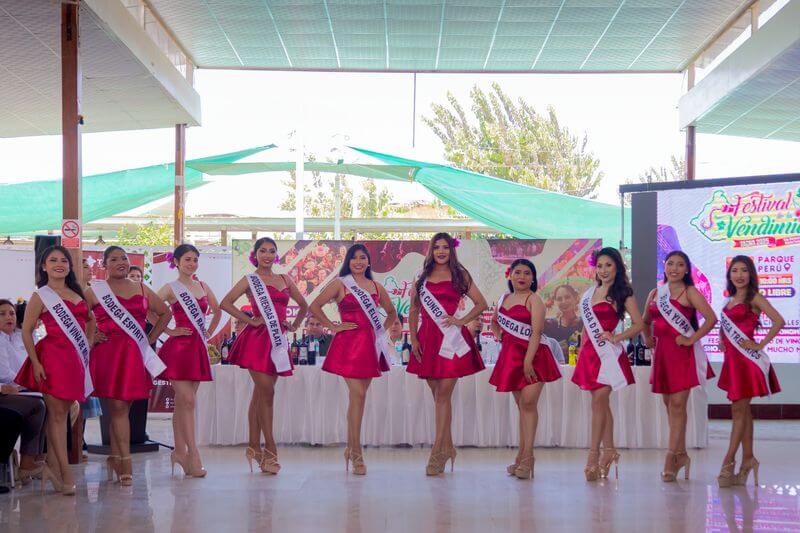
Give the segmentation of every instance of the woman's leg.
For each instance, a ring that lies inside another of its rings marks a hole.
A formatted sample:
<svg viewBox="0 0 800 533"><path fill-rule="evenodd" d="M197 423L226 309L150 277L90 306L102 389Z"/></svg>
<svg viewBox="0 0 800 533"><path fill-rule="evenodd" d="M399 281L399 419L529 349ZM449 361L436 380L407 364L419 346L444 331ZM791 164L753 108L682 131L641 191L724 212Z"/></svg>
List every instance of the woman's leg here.
<svg viewBox="0 0 800 533"><path fill-rule="evenodd" d="M260 372L250 371L257 393L254 389L254 397L259 402L256 406L256 412L259 425L265 441L265 448L277 456L277 448L273 433L273 420L274 390L277 376L270 375ZM255 437L260 441L260 436Z"/></svg>
<svg viewBox="0 0 800 533"><path fill-rule="evenodd" d="M541 381L527 386L522 390L519 401L520 417L523 421L522 426L524 437L521 441L521 446L520 455L522 459L527 458L532 456L535 442L535 437L538 424L538 402L544 385Z"/></svg>
<svg viewBox="0 0 800 533"><path fill-rule="evenodd" d="M195 424L196 393L200 382L176 380L172 382L175 390L175 410L180 412L179 429L183 446L190 459L192 468L202 469L202 463L196 443ZM179 449L176 434L176 451Z"/></svg>
<svg viewBox="0 0 800 533"><path fill-rule="evenodd" d="M754 425L750 401L748 398L746 408L744 409L745 415L744 429L741 442L742 448L742 460L751 459L754 455L753 448L754 430L753 425Z"/></svg>
<svg viewBox="0 0 800 533"><path fill-rule="evenodd" d="M739 446L742 442L745 433L747 422L747 414L750 408L750 398L746 398L732 402L732 426L728 450L723 460L723 465L734 462Z"/></svg>
<svg viewBox="0 0 800 533"><path fill-rule="evenodd" d="M59 399L45 393L44 397L48 412L47 421L48 457L51 465L61 477L64 484L68 487L75 484L74 478L70 469L68 459L66 437L65 429L70 407L73 402Z"/></svg>
<svg viewBox="0 0 800 533"><path fill-rule="evenodd" d="M590 450L595 451L599 450L601 442L604 438L611 388L607 386L600 389L595 390L591 392L592 396L591 410L592 410L590 442Z"/></svg>
<svg viewBox="0 0 800 533"><path fill-rule="evenodd" d="M518 417L518 432L519 438L518 451L514 463L518 465L522 456L522 452L525 446L524 437L524 430L523 426L524 422L522 413L520 403L522 392L520 391L512 391L513 397L518 409L519 416Z"/></svg>
<svg viewBox="0 0 800 533"><path fill-rule="evenodd" d="M436 417L436 421L437 425L436 430L438 445L435 449L439 451L448 451L454 448L453 444L451 431L452 415L452 396L457 382L457 378L447 378L439 380L437 391L435 399Z"/></svg>
<svg viewBox="0 0 800 533"><path fill-rule="evenodd" d="M183 392L183 385L189 382L175 380L171 380L171 384L175 395L172 420L174 447L174 455L181 457L186 456L188 452L186 441L183 435L182 417L184 416L182 402L179 406L179 387Z"/></svg>
<svg viewBox="0 0 800 533"><path fill-rule="evenodd" d="M261 427L259 413L258 415L261 401L258 387L254 385L248 410L248 425L249 429L248 446L258 453L261 449Z"/></svg>
<svg viewBox="0 0 800 533"><path fill-rule="evenodd" d="M344 378L348 388L349 396L348 410L347 413L348 441L347 445L351 452L357 455L361 455L362 453L360 438L367 391L372 379Z"/></svg>
<svg viewBox="0 0 800 533"><path fill-rule="evenodd" d="M121 459L130 456L130 426L129 413L131 402L112 399L107 399L106 404L109 410L109 414L111 419L110 423L112 455L116 455L120 458L117 462L117 471L120 475L131 474L132 465L130 461L121 461Z"/></svg>
<svg viewBox="0 0 800 533"><path fill-rule="evenodd" d="M690 390L685 390L670 395L669 414L669 423L670 433L669 442L670 450L676 453L686 453L686 427L688 418L687 411L687 406L690 393Z"/></svg>

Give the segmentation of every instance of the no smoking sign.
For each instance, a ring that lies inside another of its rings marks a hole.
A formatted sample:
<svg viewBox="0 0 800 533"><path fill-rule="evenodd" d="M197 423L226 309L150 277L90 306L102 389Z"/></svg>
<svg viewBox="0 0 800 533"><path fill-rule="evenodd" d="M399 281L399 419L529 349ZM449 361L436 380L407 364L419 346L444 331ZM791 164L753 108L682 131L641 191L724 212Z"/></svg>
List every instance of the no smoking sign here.
<svg viewBox="0 0 800 533"><path fill-rule="evenodd" d="M81 245L81 228L80 221L75 219L64 219L61 227L62 245L66 248L78 249Z"/></svg>

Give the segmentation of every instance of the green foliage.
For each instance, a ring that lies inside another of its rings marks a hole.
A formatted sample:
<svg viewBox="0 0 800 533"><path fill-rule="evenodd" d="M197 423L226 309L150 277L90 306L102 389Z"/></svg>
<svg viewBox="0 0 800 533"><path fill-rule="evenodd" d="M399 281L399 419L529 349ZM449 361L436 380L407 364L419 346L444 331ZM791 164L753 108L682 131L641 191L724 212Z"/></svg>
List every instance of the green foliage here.
<svg viewBox="0 0 800 533"><path fill-rule="evenodd" d="M686 164L683 158L680 159L674 155L671 158L669 168L661 167L657 169L655 167L651 167L643 172L635 179L630 179L626 180L626 184L645 183L659 183L684 180L686 175Z"/></svg>
<svg viewBox="0 0 800 533"><path fill-rule="evenodd" d="M163 224L157 224L151 222L146 224L123 226L118 233L118 245L123 246L168 246L172 244L173 234L173 229L171 225Z"/></svg>
<svg viewBox="0 0 800 533"><path fill-rule="evenodd" d="M433 117L423 117L423 122L428 125L444 144L446 159L456 167L531 186L581 197L594 198L603 175L599 170L599 160L587 150L588 140L585 134L582 138L570 133L569 129L560 125L553 108L549 107L546 115L539 114L521 97L514 103L495 82L488 94L476 86L470 92L474 118L468 117L461 103L449 92L447 97L449 105L432 104Z"/></svg>

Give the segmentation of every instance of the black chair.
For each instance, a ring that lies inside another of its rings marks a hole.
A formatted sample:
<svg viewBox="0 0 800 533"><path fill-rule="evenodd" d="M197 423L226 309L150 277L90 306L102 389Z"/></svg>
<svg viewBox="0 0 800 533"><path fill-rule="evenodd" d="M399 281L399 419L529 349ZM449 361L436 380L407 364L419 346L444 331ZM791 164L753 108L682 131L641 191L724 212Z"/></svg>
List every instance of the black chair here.
<svg viewBox="0 0 800 533"><path fill-rule="evenodd" d="M0 493L4 493L9 491L8 486L13 486L13 478L14 474L10 462L10 457L16 443L19 438L23 428L24 420L22 416L15 411L0 407L0 474Z"/></svg>

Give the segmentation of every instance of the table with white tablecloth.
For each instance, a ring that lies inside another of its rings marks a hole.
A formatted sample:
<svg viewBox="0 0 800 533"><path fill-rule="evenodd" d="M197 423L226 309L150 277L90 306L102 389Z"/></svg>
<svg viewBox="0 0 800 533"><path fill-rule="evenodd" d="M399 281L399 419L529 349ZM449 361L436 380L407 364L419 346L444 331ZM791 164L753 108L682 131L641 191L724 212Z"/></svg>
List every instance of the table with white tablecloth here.
<svg viewBox="0 0 800 533"><path fill-rule="evenodd" d="M348 395L343 379L313 366L297 366L292 377L277 379L274 407L274 436L278 443L337 444L346 442L346 414ZM389 372L373 380L368 392L362 430L362 443L369 445L431 445L434 438L434 408L431 394L426 382L405 371L405 367L393 366ZM491 367L481 372L459 380L453 396L452 434L455 445L484 447L515 446L518 442L518 411L511 393L499 393L488 383ZM253 386L248 371L229 365L214 365L212 369L214 381L201 383L197 398L197 421L198 443L202 445L234 445L246 443L248 439L248 408ZM649 382L650 367L634 367L636 384L611 394L611 406L614 416L616 446L626 448L666 448L668 439L667 417L661 396L651 392ZM539 421L536 446L588 447L591 415L591 393L581 390L569 380L575 368L561 365L562 379L545 385L538 405ZM704 390L695 387L688 401L687 447L707 447L708 436L707 400Z"/></svg>

